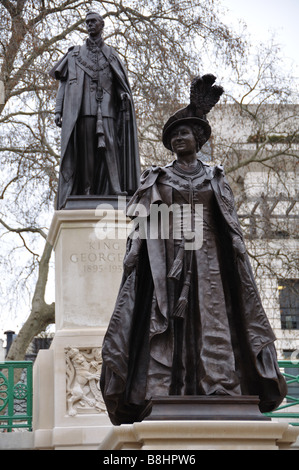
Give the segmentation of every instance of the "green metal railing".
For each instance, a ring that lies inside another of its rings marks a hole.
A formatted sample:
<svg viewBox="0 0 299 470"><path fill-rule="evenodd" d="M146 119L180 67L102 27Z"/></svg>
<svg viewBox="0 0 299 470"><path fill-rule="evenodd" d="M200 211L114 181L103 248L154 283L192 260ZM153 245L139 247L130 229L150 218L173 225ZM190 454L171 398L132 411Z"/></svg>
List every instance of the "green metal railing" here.
<svg viewBox="0 0 299 470"><path fill-rule="evenodd" d="M32 383L32 375L33 363L28 361L23 362L8 362L0 363L0 431L12 432L13 429L21 428L32 431L32 398L33 394ZM292 426L299 426L299 363L297 364L292 361L280 360L278 363L286 380L288 387L288 394L286 398L279 408L271 413L265 413L266 416L273 418L283 418L289 421ZM22 413L16 412L16 405L22 405ZM292 392L292 388L296 396ZM293 407L297 407L296 411Z"/></svg>
<svg viewBox="0 0 299 470"><path fill-rule="evenodd" d="M288 387L288 393L283 403L273 412L269 413L265 413L266 416L273 418L283 418L287 420L294 419L297 421L290 421L290 424L294 426L299 426L299 364L294 361L284 360L279 360L278 363L280 368L283 369L282 372L286 380ZM297 406L297 410L293 412L295 406ZM288 372L288 369L293 369L293 370ZM291 392L294 391L296 396Z"/></svg>
<svg viewBox="0 0 299 470"><path fill-rule="evenodd" d="M32 431L32 397L33 393L32 388L32 375L33 363L28 361L23 362L8 362L0 363L0 431L12 432L13 429L22 428ZM17 410L18 406L22 408L21 412Z"/></svg>

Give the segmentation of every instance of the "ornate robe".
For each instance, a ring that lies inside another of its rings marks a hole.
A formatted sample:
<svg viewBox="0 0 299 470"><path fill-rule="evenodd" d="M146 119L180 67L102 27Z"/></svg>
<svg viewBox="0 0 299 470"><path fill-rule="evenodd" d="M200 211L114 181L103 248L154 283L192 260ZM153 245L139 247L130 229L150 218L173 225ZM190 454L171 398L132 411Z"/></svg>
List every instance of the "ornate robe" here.
<svg viewBox="0 0 299 470"><path fill-rule="evenodd" d="M153 168L144 174L141 185L129 204L127 212L130 217L137 217L141 205L146 209L144 213L144 228L141 219L135 229L150 233L151 216L154 206L164 204L168 207L190 205L195 218L196 207L202 207L202 244L187 250L182 238L178 237L146 236L128 240L128 248L124 263L125 271L114 311L103 344L103 366L101 380L101 388L111 421L116 425L137 421L151 397L174 395L208 395L219 394L260 396L260 411L265 412L275 409L286 395L286 385L278 367L274 345L275 338L261 302L243 240L231 190L221 167L210 167L199 162L197 170L192 174L182 172L175 163L162 168Z"/></svg>

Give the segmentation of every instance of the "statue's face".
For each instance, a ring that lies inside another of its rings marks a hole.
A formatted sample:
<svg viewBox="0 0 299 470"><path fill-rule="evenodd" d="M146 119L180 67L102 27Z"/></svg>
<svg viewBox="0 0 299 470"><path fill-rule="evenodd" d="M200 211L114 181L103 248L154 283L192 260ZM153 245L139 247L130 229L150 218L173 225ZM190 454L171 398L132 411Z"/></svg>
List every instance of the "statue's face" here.
<svg viewBox="0 0 299 470"><path fill-rule="evenodd" d="M95 15L89 15L86 20L86 24L88 33L92 38L101 34L103 29L103 22L101 18Z"/></svg>
<svg viewBox="0 0 299 470"><path fill-rule="evenodd" d="M191 127L187 125L177 125L173 130L170 137L172 150L175 154L196 153L197 145L196 140Z"/></svg>

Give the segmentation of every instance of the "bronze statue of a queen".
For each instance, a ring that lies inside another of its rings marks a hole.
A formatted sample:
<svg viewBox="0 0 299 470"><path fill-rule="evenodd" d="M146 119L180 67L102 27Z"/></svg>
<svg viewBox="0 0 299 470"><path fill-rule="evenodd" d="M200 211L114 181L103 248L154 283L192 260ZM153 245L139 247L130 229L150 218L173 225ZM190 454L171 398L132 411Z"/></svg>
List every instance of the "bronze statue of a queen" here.
<svg viewBox="0 0 299 470"><path fill-rule="evenodd" d="M261 302L244 242L234 203L234 198L222 166L205 165L197 156L198 151L211 135L211 128L207 118L208 113L218 101L223 92L222 87L215 85L215 76L208 74L194 79L191 86L190 104L170 117L164 127L162 139L165 146L176 155L175 161L164 167L152 167L143 174L140 186L128 205L127 215L136 219L142 205L144 217L143 228L141 218L128 242L128 247L124 263L124 275L114 311L103 344L102 354L103 360L101 388L112 423L117 425L141 420L153 398L175 396L258 396L260 412L270 412L280 404L286 393L286 385L278 367L274 342L275 338ZM189 233L184 230L184 223L174 227L178 222L178 217L169 215L168 236L162 236L163 230L158 226L155 237L150 236L153 216L163 205L169 208L189 208L191 233L196 224L197 208L202 207L200 214L202 236L201 243L189 244Z"/></svg>

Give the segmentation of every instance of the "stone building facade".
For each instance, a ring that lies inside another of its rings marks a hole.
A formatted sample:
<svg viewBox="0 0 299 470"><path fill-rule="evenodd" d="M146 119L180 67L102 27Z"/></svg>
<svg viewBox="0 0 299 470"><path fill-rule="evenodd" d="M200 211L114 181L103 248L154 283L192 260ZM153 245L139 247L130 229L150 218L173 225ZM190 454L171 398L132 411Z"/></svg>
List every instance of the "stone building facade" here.
<svg viewBox="0 0 299 470"><path fill-rule="evenodd" d="M299 153L299 105L285 105L245 106L225 104L216 106L209 117L213 131L212 137L206 148L202 149L205 160L223 164L233 189L238 213L245 234L247 246L264 306L277 338L276 346L279 359L299 359L299 193L298 159Z"/></svg>

